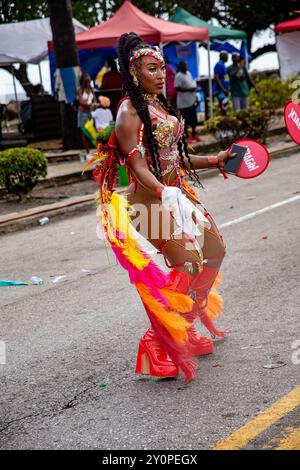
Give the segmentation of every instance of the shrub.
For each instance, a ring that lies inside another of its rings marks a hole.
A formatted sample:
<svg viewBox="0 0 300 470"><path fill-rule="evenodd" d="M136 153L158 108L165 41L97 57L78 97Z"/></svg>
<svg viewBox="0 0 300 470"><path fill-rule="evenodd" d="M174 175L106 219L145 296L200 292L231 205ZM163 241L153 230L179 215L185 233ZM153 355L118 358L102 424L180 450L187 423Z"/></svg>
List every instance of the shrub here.
<svg viewBox="0 0 300 470"><path fill-rule="evenodd" d="M29 148L11 148L0 153L0 185L4 186L9 193L17 195L21 199L34 188L38 181L39 176L45 177L47 174L47 159L41 151Z"/></svg>
<svg viewBox="0 0 300 470"><path fill-rule="evenodd" d="M226 115L218 115L206 121L205 125L208 131L214 134L217 140L221 141L222 148L226 149L235 141L247 135L248 138L259 140L264 143L265 143L268 126L271 115L270 111L266 110L261 110L257 108L247 108L249 109L231 112Z"/></svg>
<svg viewBox="0 0 300 470"><path fill-rule="evenodd" d="M260 109L267 109L273 113L276 108L282 108L291 98L293 91L290 85L287 81L283 81L278 78L268 79L261 79L256 81L257 88L260 90L258 95L253 88L250 92L249 103L250 107L254 107Z"/></svg>
<svg viewBox="0 0 300 470"><path fill-rule="evenodd" d="M106 145L115 127L115 123L112 123L97 134L97 140L98 144L99 142L103 144L104 145Z"/></svg>

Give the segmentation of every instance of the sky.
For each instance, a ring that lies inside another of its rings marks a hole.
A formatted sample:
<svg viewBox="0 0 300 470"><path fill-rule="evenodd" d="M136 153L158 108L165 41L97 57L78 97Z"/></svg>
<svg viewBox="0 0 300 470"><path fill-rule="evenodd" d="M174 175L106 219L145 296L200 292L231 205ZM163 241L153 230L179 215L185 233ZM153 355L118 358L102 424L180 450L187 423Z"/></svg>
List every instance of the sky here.
<svg viewBox="0 0 300 470"><path fill-rule="evenodd" d="M278 58L276 52L271 52L263 55L259 57L250 64L250 71L257 70L278 69ZM3 97L14 93L12 77L10 74L5 71L0 69L0 101L4 102L8 101ZM255 35L253 42L252 49L254 50L266 44L275 43L275 37L274 32L270 29L268 29L259 34ZM49 92L51 91L50 81L49 62L44 60L41 64L41 70L44 89ZM200 65L200 75L207 75L208 73L207 51L203 47L199 49ZM39 70L37 65L29 65L28 70L30 81L35 84L40 83ZM218 59L219 55L217 52L211 51L211 68L212 70ZM25 99L21 95L25 92L16 80L17 88L17 93L20 94L20 98ZM233 42L231 43L239 48L240 44L240 41ZM230 66L230 61L226 64Z"/></svg>

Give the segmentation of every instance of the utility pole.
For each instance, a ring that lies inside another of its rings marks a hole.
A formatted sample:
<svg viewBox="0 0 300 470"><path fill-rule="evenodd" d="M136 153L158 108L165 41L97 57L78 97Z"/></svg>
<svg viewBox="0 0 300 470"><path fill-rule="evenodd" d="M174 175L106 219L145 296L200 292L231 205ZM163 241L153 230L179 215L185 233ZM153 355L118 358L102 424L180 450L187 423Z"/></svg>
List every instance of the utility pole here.
<svg viewBox="0 0 300 470"><path fill-rule="evenodd" d="M75 33L73 23L72 9L71 0L48 0L48 7L53 38L53 42L55 55L57 73L60 78L62 93L59 93L61 120L62 128L63 146L64 150L78 148L78 131L76 121L76 111L73 105L73 101L75 97L75 91L77 84L77 79L79 67L79 59L75 39ZM69 85L71 76L74 82L70 93L70 84L66 93L64 87L64 79L67 75Z"/></svg>

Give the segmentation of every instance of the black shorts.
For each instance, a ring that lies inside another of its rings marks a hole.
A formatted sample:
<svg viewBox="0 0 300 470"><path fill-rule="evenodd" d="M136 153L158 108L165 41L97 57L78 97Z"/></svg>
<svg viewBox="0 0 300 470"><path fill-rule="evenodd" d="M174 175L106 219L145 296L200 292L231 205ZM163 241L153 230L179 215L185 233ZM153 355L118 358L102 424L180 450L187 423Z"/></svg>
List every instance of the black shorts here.
<svg viewBox="0 0 300 470"><path fill-rule="evenodd" d="M182 115L185 120L185 125L187 126L191 125L192 126L196 126L197 124L197 118L196 107L194 104L193 106L186 108L181 108L180 111Z"/></svg>

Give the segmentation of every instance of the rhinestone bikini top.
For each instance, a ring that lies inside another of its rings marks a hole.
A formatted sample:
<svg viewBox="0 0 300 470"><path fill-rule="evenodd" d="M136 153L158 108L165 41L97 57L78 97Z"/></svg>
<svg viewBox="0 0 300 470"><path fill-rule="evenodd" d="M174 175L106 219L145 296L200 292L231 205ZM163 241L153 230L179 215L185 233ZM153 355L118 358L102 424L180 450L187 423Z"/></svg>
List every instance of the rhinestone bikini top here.
<svg viewBox="0 0 300 470"><path fill-rule="evenodd" d="M151 106L153 115L151 118L153 126L153 135L154 135L158 145L160 158L166 162L165 168L162 168L162 174L163 176L173 170L178 171L179 167L179 156L177 144L184 132L184 120L182 117L179 121L174 117L169 115L167 110L162 103L151 95L145 95L144 100ZM140 151L141 156L145 157L147 153L143 138L144 132L144 126L141 121L139 128L136 147L133 148L127 155L127 159L128 159ZM177 129L175 132L175 126L178 122ZM149 161L149 165L151 166L151 161ZM163 110L164 116L162 113Z"/></svg>
<svg viewBox="0 0 300 470"><path fill-rule="evenodd" d="M184 123L182 117L179 122L176 134L174 134L174 130L175 124L172 119L168 119L164 121L160 121L155 127L153 134L155 137L159 147L164 149L165 148L171 147L179 141L183 134L184 130Z"/></svg>

